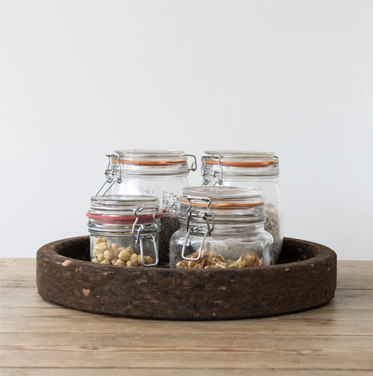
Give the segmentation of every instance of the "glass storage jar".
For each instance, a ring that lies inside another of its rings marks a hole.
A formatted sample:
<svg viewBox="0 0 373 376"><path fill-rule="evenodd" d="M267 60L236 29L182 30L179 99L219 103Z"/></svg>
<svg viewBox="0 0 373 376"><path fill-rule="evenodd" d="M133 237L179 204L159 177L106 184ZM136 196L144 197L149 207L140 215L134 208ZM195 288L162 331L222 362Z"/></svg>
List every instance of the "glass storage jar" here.
<svg viewBox="0 0 373 376"><path fill-rule="evenodd" d="M158 198L153 196L124 196L112 195L110 196L95 196L91 198L91 205L87 215L88 219L88 228L90 235L90 249L91 261L106 264L131 267L138 266L153 266L157 265L159 261L158 250L158 234L161 227L160 222L163 213L159 206Z"/></svg>
<svg viewBox="0 0 373 376"><path fill-rule="evenodd" d="M264 197L265 202L266 218L265 229L273 236L274 242L274 254L276 263L281 252L283 241L283 212L279 184L279 160L274 152L255 152L216 150L207 150L202 158L202 164L201 171L203 179L203 185L212 186L220 185L224 186L249 187L260 188Z"/></svg>
<svg viewBox="0 0 373 376"><path fill-rule="evenodd" d="M147 195L153 195L159 198L161 208L165 210L165 215L161 218L162 228L160 235L160 264L167 264L169 261L169 242L170 238L175 231L180 228L178 217L179 213L179 198L184 187L189 186L188 179L188 175L190 171L195 171L197 162L195 156L187 154L179 150L135 150L116 150L114 153L106 155L109 159L109 163L105 173L107 179L97 194L101 193L106 194ZM187 157L192 157L194 160L191 166L188 165Z"/></svg>
<svg viewBox="0 0 373 376"><path fill-rule="evenodd" d="M181 228L172 237L170 243L170 266L174 268L198 268L202 269L219 268L237 268L270 265L274 263L273 250L273 237L264 229L265 215L264 202L259 189L251 188L227 187L209 187L203 186L184 188L181 199L180 216Z"/></svg>

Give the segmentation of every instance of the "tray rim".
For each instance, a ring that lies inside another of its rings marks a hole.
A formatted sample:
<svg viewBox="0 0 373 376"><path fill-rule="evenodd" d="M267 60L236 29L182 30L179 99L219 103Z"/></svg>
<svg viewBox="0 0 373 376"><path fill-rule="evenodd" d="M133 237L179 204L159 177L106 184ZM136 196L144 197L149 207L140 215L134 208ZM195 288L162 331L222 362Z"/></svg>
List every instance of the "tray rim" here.
<svg viewBox="0 0 373 376"><path fill-rule="evenodd" d="M154 272L154 270L161 273L164 272L168 272L171 270L175 273L183 273L200 274L198 273L206 274L216 272L222 273L243 272L257 272L269 270L278 271L278 270L283 271L284 267L287 266L301 265L306 267L321 261L324 262L325 258L321 257L319 251L315 256L300 261L296 261L288 263L284 263L266 266L242 268L226 269L182 269L162 267L123 267L112 265L93 263L90 261L82 260L62 255L56 252L55 248L68 241L72 241L89 240L89 235L85 236L80 236L69 238L65 238L48 243L39 248L37 253L37 257L43 257L43 253L47 250L49 255L61 259L61 258L86 265L89 265L92 269L102 270L102 268L113 268L122 270L125 272L132 272L141 269L142 272ZM329 257L337 257L337 254L330 248L324 245L315 242L294 238L284 237L284 241L298 241L304 244L305 243L319 247L321 247L324 252L330 253Z"/></svg>

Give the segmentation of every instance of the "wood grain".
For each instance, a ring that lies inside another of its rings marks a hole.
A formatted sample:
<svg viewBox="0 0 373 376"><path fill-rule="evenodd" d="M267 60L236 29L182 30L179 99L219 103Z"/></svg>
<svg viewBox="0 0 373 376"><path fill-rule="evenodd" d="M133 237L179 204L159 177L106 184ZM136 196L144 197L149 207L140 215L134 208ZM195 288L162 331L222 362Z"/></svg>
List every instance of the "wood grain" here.
<svg viewBox="0 0 373 376"><path fill-rule="evenodd" d="M260 376L281 376L285 375L292 376L342 376L361 375L367 375L372 373L364 370L327 370L323 369L319 370L289 369L284 370L270 369L234 369L230 368L212 369L182 369L178 368L168 369L162 368L158 369L140 368L107 368L103 369L69 368L65 369L49 367L51 368L2 368L2 376L83 376L102 376L104 372L105 376L196 376L245 376L249 375Z"/></svg>
<svg viewBox="0 0 373 376"><path fill-rule="evenodd" d="M111 376L122 375L179 376L194 375L198 376L245 375L265 376L270 375L308 375L313 376L330 375L373 374L373 262L338 262L338 284L335 298L328 304L312 310L276 317L261 319L205 322L182 322L133 319L92 314L66 309L48 302L38 296L35 285L35 260L10 260L4 259L0 262L1 278L0 306L1 324L1 336L0 359L2 376L65 376L70 375Z"/></svg>

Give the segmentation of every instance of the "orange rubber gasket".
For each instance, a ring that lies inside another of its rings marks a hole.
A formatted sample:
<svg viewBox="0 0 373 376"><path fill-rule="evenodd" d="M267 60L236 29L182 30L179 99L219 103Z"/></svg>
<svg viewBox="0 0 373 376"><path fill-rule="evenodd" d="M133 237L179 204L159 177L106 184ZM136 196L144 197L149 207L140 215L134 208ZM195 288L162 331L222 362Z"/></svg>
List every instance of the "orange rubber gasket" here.
<svg viewBox="0 0 373 376"><path fill-rule="evenodd" d="M221 166L234 167L259 167L273 165L280 163L275 161L261 162L227 162L221 161L220 164ZM205 161L206 164L214 164L218 165L220 163L217 161ZM202 158L201 160L202 164L204 162Z"/></svg>
<svg viewBox="0 0 373 376"><path fill-rule="evenodd" d="M90 218L97 219L116 220L135 220L136 218L135 216L123 217L118 217L102 216L86 213L86 216ZM144 216L140 215L138 218L140 219L138 220L152 219L153 217L154 216ZM158 218L163 217L164 213L163 213L155 215L155 218Z"/></svg>
<svg viewBox="0 0 373 376"><path fill-rule="evenodd" d="M250 203L252 204L247 203L243 204L233 203L220 203L212 204L211 203L210 208L218 208L237 207L248 207L259 206L264 205L264 202L259 202L261 203ZM201 203L192 202L191 204L192 206L207 207L207 204ZM180 204L187 205L190 203L181 201Z"/></svg>
<svg viewBox="0 0 373 376"><path fill-rule="evenodd" d="M169 165L185 163L187 162L186 160L174 161L135 161L119 160L119 164L120 163L125 164L142 165L146 166L163 165ZM117 163L118 161L113 159L112 158L112 163Z"/></svg>

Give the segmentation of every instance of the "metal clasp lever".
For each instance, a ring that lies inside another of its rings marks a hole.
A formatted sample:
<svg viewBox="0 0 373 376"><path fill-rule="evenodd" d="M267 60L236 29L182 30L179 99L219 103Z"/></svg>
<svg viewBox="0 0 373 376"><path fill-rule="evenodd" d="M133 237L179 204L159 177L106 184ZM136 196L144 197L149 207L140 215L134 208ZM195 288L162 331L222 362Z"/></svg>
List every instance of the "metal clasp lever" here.
<svg viewBox="0 0 373 376"><path fill-rule="evenodd" d="M108 165L105 171L106 180L96 194L97 197L101 191L102 191L106 184L110 184L109 186L103 194L103 196L107 193L116 182L119 184L122 182L121 174L122 172L120 162L120 158L119 154L115 153L111 153L113 154L105 154L108 159ZM112 160L113 156L117 158L115 164L113 164Z"/></svg>
<svg viewBox="0 0 373 376"><path fill-rule="evenodd" d="M132 226L132 234L135 240L136 244L139 244L140 246L141 264L145 267L149 267L158 265L159 259L158 248L157 243L158 231L157 233L158 228L155 217L158 212L159 207L140 207L133 210L136 218ZM152 241L154 249L155 255L155 263L151 264L145 264L144 260L143 245L143 238L148 238ZM138 222L139 218L139 213L144 209L153 211L153 223L147 226L142 225L144 224L140 224L136 234L135 228ZM145 230L150 231L150 233L142 234Z"/></svg>
<svg viewBox="0 0 373 376"><path fill-rule="evenodd" d="M211 199L206 197L198 198L200 197L187 197L187 199L189 206L186 213L187 215L187 234L185 240L183 244L181 255L183 259L188 260L195 261L201 258L203 246L208 235L210 236L212 231L214 230L214 215L210 207L211 203ZM207 229L201 229L197 226L189 227L190 217L198 217L198 215L193 216L192 209L192 201L195 200L204 201L208 203L207 204L206 208L209 214L204 213L203 217L199 217L206 221ZM197 231L204 232L204 234L201 245L200 244L198 255L196 258L190 257L185 257L185 251L188 240L191 232ZM211 218L211 223L209 222Z"/></svg>
<svg viewBox="0 0 373 376"><path fill-rule="evenodd" d="M197 169L197 160L195 156L191 154L183 154L184 156L193 158L194 161L193 162L191 166L190 167L188 172L192 171L196 171Z"/></svg>
<svg viewBox="0 0 373 376"><path fill-rule="evenodd" d="M221 162L221 156L219 155L214 155L210 156L218 159L218 166L220 170L219 172L217 171L212 172L214 173L208 173L206 170L206 161L205 156L202 156L202 161L201 174L203 178L203 185L208 185L210 181L206 177L207 175L212 177L215 179L214 186L217 185L222 185L223 181L223 175L224 173L223 168Z"/></svg>

